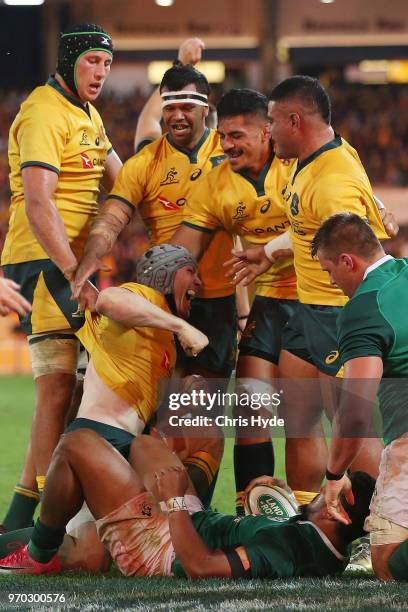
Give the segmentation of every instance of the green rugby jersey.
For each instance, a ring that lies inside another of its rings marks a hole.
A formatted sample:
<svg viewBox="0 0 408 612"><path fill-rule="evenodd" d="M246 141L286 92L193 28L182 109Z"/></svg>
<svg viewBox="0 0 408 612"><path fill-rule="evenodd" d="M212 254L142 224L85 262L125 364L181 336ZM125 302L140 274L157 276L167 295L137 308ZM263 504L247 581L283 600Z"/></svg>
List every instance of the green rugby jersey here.
<svg viewBox="0 0 408 612"><path fill-rule="evenodd" d="M408 329L406 311L408 300L408 258L398 259L387 257L379 265L368 270L368 274L341 312L337 321L338 341L341 364L355 358L369 356L380 356L383 362L383 379L408 378ZM383 380L379 392L380 408L383 420L384 443L388 444L408 431L408 383Z"/></svg>
<svg viewBox="0 0 408 612"><path fill-rule="evenodd" d="M250 578L277 578L303 576L322 576L339 574L346 568L350 556L344 556L337 551L325 535L311 522L299 520L299 515L281 523L264 516L256 516L236 517L210 511L201 511L192 516L194 527L210 549L228 549L240 546L245 548L250 564ZM180 562L177 558L173 563L173 573L177 576L186 576Z"/></svg>

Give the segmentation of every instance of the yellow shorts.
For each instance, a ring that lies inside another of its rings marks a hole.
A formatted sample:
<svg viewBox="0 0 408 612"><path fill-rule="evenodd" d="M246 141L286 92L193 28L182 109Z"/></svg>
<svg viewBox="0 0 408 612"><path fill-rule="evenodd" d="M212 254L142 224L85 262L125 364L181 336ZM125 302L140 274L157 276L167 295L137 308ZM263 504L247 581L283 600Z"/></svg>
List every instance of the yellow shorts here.
<svg viewBox="0 0 408 612"><path fill-rule="evenodd" d="M70 285L56 265L47 259L15 264L8 264L3 267L5 276L12 279L20 285L22 294L32 305L32 312L20 318L23 330L29 335L47 332L63 331L79 329L84 323L84 317L73 316L79 303L71 300L71 290Z"/></svg>
<svg viewBox="0 0 408 612"><path fill-rule="evenodd" d="M106 547L121 573L127 576L151 576L158 575L167 576L171 575L171 568L175 555L170 536L169 525L166 513L161 510L159 505L150 493L143 492L109 514L96 522L99 537ZM191 514L202 509L202 504L198 498L190 495L185 496L187 506Z"/></svg>

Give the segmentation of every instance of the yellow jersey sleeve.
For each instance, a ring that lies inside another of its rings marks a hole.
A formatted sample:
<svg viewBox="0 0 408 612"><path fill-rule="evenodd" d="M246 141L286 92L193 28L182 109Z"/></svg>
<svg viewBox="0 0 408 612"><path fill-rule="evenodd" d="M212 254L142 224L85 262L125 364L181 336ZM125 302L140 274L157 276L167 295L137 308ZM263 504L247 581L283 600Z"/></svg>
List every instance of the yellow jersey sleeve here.
<svg viewBox="0 0 408 612"><path fill-rule="evenodd" d="M145 177L147 176L146 167L150 160L143 149L141 152L135 155L125 162L116 178L109 197L123 201L136 209L145 197L146 189L146 182Z"/></svg>
<svg viewBox="0 0 408 612"><path fill-rule="evenodd" d="M218 210L216 198L216 194L212 192L209 176L208 175L202 179L200 184L191 195L185 207L184 224L201 228L205 231L212 231L224 226L222 220L214 214L214 210ZM224 228L229 231L229 227Z"/></svg>
<svg viewBox="0 0 408 612"><path fill-rule="evenodd" d="M104 383L115 393L136 410L142 420L146 422L153 416L159 403L160 381L170 378L176 359L176 353L173 333L167 330L150 327L141 327L127 328L108 317L85 311L86 320L84 326L78 331L77 335L89 353L96 371ZM170 312L164 296L149 287L133 283L126 283L120 287L139 295L167 312Z"/></svg>
<svg viewBox="0 0 408 612"><path fill-rule="evenodd" d="M66 144L67 135L66 130L66 119L55 113L55 109L52 105L42 104L30 104L22 113L16 136L19 147L20 155L20 168L34 165L44 167L59 173L61 166L62 155Z"/></svg>
<svg viewBox="0 0 408 612"><path fill-rule="evenodd" d="M311 212L314 217L320 219L321 223L332 215L339 213L339 211L353 213L367 219L371 227L379 239L382 240L389 238L386 233L377 207L374 200L371 192L344 175L331 174L327 179L321 180L316 184L316 188L311 200ZM341 190L338 188L341 184Z"/></svg>

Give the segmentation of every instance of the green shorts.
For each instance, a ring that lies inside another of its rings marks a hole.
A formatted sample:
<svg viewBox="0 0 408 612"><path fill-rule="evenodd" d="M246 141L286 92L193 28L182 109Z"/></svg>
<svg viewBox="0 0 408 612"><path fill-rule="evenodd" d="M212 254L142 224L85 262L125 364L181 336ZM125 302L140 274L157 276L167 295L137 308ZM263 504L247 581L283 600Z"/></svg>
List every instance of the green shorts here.
<svg viewBox="0 0 408 612"><path fill-rule="evenodd" d="M57 266L49 259L21 263L4 265L3 269L5 277L13 280L20 285L22 294L32 305L32 312L20 318L22 328L28 335L56 331L75 330L80 328L84 322L84 317L73 317L73 313L77 310L78 302L71 300L71 287Z"/></svg>
<svg viewBox="0 0 408 612"><path fill-rule="evenodd" d="M177 362L176 367L194 371L194 366L208 370L216 374L221 378L228 378L235 366L237 343L236 337L237 331L237 324L235 298L235 294L230 296L218 298L197 298L192 301L191 312L188 322L207 335L210 344L195 358L189 358L177 342Z"/></svg>
<svg viewBox="0 0 408 612"><path fill-rule="evenodd" d="M329 375L335 376L340 369L339 354L337 342L337 330L336 325L338 315L342 309L341 307L313 305L309 305L300 303L297 312L289 321L283 333L282 348L313 365L320 371Z"/></svg>
<svg viewBox="0 0 408 612"><path fill-rule="evenodd" d="M239 345L239 355L246 356L255 356L278 365L283 330L288 320L297 313L297 308L299 304L296 300L289 300L279 299L256 295L251 308L246 327L242 335Z"/></svg>
<svg viewBox="0 0 408 612"><path fill-rule="evenodd" d="M68 433L79 429L86 428L94 431L119 451L126 460L129 460L130 448L135 436L129 432L119 428L86 418L75 418L67 427L64 433Z"/></svg>

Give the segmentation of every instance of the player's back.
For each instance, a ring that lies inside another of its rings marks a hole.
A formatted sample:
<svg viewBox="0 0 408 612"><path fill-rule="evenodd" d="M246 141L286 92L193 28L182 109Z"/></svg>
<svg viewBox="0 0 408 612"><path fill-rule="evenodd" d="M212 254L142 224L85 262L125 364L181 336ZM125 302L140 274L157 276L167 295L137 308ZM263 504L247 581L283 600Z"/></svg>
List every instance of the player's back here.
<svg viewBox="0 0 408 612"><path fill-rule="evenodd" d="M298 164L291 178L283 192L286 210L291 226L295 266L298 282L299 299L302 303L319 305L342 306L347 300L341 290L332 285L326 272L322 271L318 259L310 256L310 245L317 230L325 219L338 212L349 212L357 214L367 220L379 239L387 238L373 195L370 183L356 151L345 141L339 135L308 158Z"/></svg>
<svg viewBox="0 0 408 612"><path fill-rule="evenodd" d="M408 303L408 259L397 259L392 258L370 271L340 315L338 324L339 334L339 342L343 362L356 356L380 356L383 363L383 378L378 392L383 423L383 436L386 444L408 432L408 422L406 408L408 400L408 333L405 310L402 305Z"/></svg>

